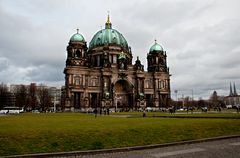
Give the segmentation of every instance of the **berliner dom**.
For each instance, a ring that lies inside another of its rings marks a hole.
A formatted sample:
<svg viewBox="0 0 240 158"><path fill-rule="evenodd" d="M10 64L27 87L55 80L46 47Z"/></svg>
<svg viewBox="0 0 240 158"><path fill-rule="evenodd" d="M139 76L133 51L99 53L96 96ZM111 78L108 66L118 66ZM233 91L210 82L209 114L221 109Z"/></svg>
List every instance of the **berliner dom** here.
<svg viewBox="0 0 240 158"><path fill-rule="evenodd" d="M92 109L99 109L97 110L109 109L112 111L126 111L143 110L150 106L153 109L159 109L168 107L170 99L170 78L169 69L167 66L167 55L162 46L155 40L154 44L150 47L149 52L142 52L146 54L147 66L147 71L144 70L144 67L138 57L134 64L132 63L133 55L131 48L122 33L113 28L109 14L105 24L105 28L98 31L94 34L88 45L84 37L79 31L71 36L67 48L67 53L66 66L64 70L65 78L64 99L65 111L88 111Z"/></svg>

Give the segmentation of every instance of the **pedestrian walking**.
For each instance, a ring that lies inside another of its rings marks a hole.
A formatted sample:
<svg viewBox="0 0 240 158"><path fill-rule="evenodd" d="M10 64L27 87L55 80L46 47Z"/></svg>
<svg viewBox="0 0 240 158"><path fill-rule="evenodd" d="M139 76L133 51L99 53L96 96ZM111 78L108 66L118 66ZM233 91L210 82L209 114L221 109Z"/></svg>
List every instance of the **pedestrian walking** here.
<svg viewBox="0 0 240 158"><path fill-rule="evenodd" d="M97 117L97 109L95 108L93 112L94 112L95 118Z"/></svg>

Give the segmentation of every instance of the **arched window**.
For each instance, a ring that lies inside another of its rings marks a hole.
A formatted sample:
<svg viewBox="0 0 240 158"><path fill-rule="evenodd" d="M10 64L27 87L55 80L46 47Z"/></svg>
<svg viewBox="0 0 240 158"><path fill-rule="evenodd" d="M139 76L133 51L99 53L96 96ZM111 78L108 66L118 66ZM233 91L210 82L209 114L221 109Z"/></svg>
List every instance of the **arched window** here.
<svg viewBox="0 0 240 158"><path fill-rule="evenodd" d="M75 78L75 85L80 85L80 78L81 77L77 76Z"/></svg>
<svg viewBox="0 0 240 158"><path fill-rule="evenodd" d="M168 88L169 87L169 83L168 80L165 80L165 88Z"/></svg>
<svg viewBox="0 0 240 158"><path fill-rule="evenodd" d="M81 50L77 49L76 53L76 57L79 58L81 57Z"/></svg>
<svg viewBox="0 0 240 158"><path fill-rule="evenodd" d="M113 63L117 63L117 56L115 55L113 55Z"/></svg>
<svg viewBox="0 0 240 158"><path fill-rule="evenodd" d="M161 57L160 59L160 64L163 65L164 65L164 61Z"/></svg>
<svg viewBox="0 0 240 158"><path fill-rule="evenodd" d="M112 56L114 55L109 55L109 62L112 63L113 61L112 60Z"/></svg>
<svg viewBox="0 0 240 158"><path fill-rule="evenodd" d="M100 66L100 56L98 54L97 59L97 66Z"/></svg>
<svg viewBox="0 0 240 158"><path fill-rule="evenodd" d="M165 89L166 88L165 85L165 81L163 79L161 82L161 89Z"/></svg>
<svg viewBox="0 0 240 158"><path fill-rule="evenodd" d="M165 85L166 87L165 82L164 80L163 80L158 80L158 88L161 89L165 89Z"/></svg>

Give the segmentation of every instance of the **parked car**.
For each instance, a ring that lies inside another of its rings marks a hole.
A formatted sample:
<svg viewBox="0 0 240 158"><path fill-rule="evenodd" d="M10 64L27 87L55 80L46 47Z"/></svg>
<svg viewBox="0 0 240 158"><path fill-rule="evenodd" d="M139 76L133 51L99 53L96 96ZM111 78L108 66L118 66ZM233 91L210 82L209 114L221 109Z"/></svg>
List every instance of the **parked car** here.
<svg viewBox="0 0 240 158"><path fill-rule="evenodd" d="M32 110L32 113L40 113L40 111L38 110Z"/></svg>
<svg viewBox="0 0 240 158"><path fill-rule="evenodd" d="M208 108L206 107L201 107L202 112L207 112L208 110Z"/></svg>
<svg viewBox="0 0 240 158"><path fill-rule="evenodd" d="M178 109L176 110L178 111L184 111L184 109L182 108Z"/></svg>
<svg viewBox="0 0 240 158"><path fill-rule="evenodd" d="M146 110L148 112L152 112L153 110L153 108L151 107L147 107Z"/></svg>
<svg viewBox="0 0 240 158"><path fill-rule="evenodd" d="M232 105L226 105L227 110L228 109L232 109L233 108Z"/></svg>
<svg viewBox="0 0 240 158"><path fill-rule="evenodd" d="M165 112L169 109L166 109L168 108L162 107L158 109L161 110L159 111Z"/></svg>
<svg viewBox="0 0 240 158"><path fill-rule="evenodd" d="M5 109L1 110L0 109L0 114L6 114L8 110L3 110Z"/></svg>

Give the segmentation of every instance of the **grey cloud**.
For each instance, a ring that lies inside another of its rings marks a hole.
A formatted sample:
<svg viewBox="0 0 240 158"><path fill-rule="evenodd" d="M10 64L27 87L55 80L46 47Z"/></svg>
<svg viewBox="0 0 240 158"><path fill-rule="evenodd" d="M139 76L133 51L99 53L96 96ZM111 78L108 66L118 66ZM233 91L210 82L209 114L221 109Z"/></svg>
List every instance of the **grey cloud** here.
<svg viewBox="0 0 240 158"><path fill-rule="evenodd" d="M214 89L218 91L220 95L227 95L229 90L229 83L235 81L237 86L240 81L240 76L239 72L240 64L240 49L239 45L240 41L240 12L238 8L240 2L236 0L225 1L223 0L205 0L201 1L187 0L162 0L158 1L150 0L123 0L120 2L108 0L104 1L104 6L102 1L90 0L61 0L37 1L26 0L12 1L2 0L0 3L0 15L1 19L0 24L0 81L24 83L25 82L34 82L54 84L63 84L64 80L63 71L66 58L66 47L70 37L75 33L75 29L78 27L88 43L96 32L100 30L100 26L104 27L107 11L109 10L114 28L120 31L124 36L132 48L134 59L139 56L146 70L146 57L150 47L156 38L158 43L160 43L167 52L168 58L168 64L172 75L171 82L172 92L174 96L174 89L185 90L185 95L190 95L193 88L195 98L202 97L208 98Z"/></svg>
<svg viewBox="0 0 240 158"><path fill-rule="evenodd" d="M42 65L38 67L37 67L31 71L28 72L27 76L28 76L33 80L37 82L55 82L60 81L64 79L62 74L63 72L63 66L62 68L62 72L61 70L60 72L58 67L52 67L48 65Z"/></svg>

